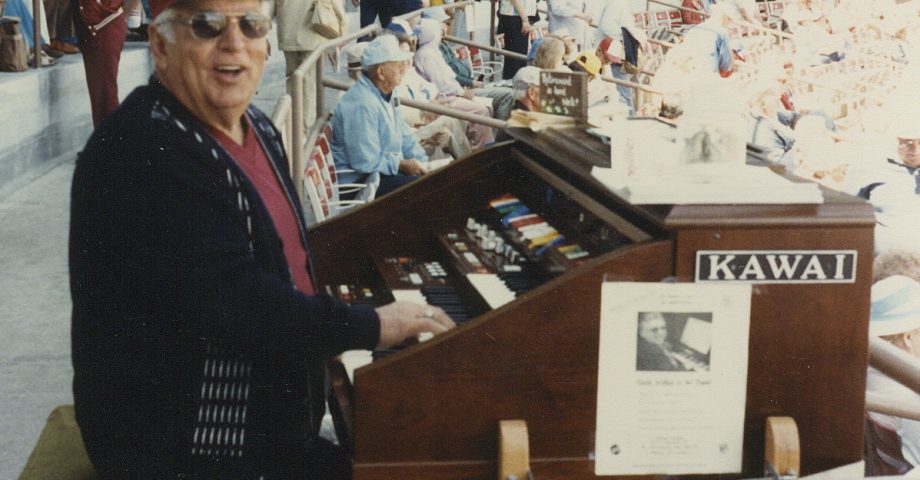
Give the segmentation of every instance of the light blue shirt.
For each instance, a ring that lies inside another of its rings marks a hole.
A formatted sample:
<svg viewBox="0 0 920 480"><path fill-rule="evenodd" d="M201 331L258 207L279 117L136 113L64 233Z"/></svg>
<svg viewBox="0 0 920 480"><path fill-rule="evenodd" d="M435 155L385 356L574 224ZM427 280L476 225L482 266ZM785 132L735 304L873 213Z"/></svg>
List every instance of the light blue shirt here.
<svg viewBox="0 0 920 480"><path fill-rule="evenodd" d="M584 14L586 5L584 0L548 0L547 9L549 28L551 34L556 32L561 29L566 30L582 46L586 45L586 40L584 37L585 21L574 16L577 14Z"/></svg>
<svg viewBox="0 0 920 480"><path fill-rule="evenodd" d="M402 115L396 108L396 97L392 95L388 102L382 93L369 79L362 74L359 79L342 97L336 106L332 120L332 134L331 151L337 169L352 169L355 173L344 173L339 176L339 181L343 183L352 183L375 171L383 175L395 175L399 173L399 164L401 160L414 159L425 162L428 158L424 150L414 138L410 129Z"/></svg>
<svg viewBox="0 0 920 480"><path fill-rule="evenodd" d="M635 28L635 19L631 10L629 0L606 0L603 5L598 16L598 27L596 33L596 39L598 42L605 37L610 37L616 40L622 41L622 28Z"/></svg>

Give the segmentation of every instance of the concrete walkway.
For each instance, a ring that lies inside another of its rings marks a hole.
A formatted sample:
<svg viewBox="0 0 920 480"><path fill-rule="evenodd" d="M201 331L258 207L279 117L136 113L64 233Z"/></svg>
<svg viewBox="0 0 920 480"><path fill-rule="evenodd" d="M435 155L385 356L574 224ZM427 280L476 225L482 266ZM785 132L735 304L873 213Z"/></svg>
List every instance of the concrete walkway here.
<svg viewBox="0 0 920 480"><path fill-rule="evenodd" d="M3 273L0 277L0 382L0 424L4 427L0 439L0 479L13 479L18 477L49 413L56 405L73 403L71 390L72 372L70 357L70 303L67 258L70 183L73 170L73 162L64 162L25 187L0 201L0 263Z"/></svg>

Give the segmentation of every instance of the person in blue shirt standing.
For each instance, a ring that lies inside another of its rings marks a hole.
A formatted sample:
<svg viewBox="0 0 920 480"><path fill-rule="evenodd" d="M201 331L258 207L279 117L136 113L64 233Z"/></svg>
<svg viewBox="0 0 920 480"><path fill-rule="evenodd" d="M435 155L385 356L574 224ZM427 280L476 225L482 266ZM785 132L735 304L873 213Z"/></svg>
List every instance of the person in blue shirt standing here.
<svg viewBox="0 0 920 480"><path fill-rule="evenodd" d="M400 49L395 36L386 35L377 38L368 44L362 56L362 73L357 81L342 97L336 107L332 120L333 131L331 149L337 170L351 170L340 175L340 181L347 183L360 182L373 172L379 172L381 180L377 195L383 195L410 182L427 173L427 156L424 149L414 138L411 130L396 107L397 103L392 91L400 84L414 55Z"/></svg>

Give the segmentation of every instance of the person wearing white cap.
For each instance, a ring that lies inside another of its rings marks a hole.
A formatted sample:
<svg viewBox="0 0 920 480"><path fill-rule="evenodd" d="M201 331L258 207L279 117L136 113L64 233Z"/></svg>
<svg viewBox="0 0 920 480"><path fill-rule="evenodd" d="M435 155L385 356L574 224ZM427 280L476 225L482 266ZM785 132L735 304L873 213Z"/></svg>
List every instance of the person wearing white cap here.
<svg viewBox="0 0 920 480"><path fill-rule="evenodd" d="M534 66L527 66L518 70L512 80L512 86L513 96L515 100L513 110L519 110L527 112L540 112L540 72L543 70ZM496 136L496 142L502 142L512 139L506 130L500 130Z"/></svg>
<svg viewBox="0 0 920 480"><path fill-rule="evenodd" d="M531 111L540 111L540 69L532 66L528 66L520 69L515 75L512 81L512 85L515 101L515 109Z"/></svg>
<svg viewBox="0 0 920 480"><path fill-rule="evenodd" d="M416 141L402 115L396 108L396 98L392 92L400 83L410 64L413 54L400 49L397 39L391 35L383 35L371 41L365 49L362 58L362 73L356 83L345 93L336 106L332 121L333 134L331 148L337 169L353 170L339 176L343 183L357 183L373 172L380 172L381 180L377 195L383 195L427 173L427 155L421 145Z"/></svg>
<svg viewBox="0 0 920 480"><path fill-rule="evenodd" d="M403 115L408 125L414 129L413 134L431 158L444 156L438 149L444 149L455 158L463 158L471 152L472 148L466 136L468 122L459 119L420 110L401 104L397 108ZM434 102L439 94L437 86L423 78L414 68L409 68L394 93L400 98L406 98L423 102ZM409 52L414 51L417 39L414 32L404 20L394 19L383 33L396 36L402 49Z"/></svg>
<svg viewBox="0 0 920 480"><path fill-rule="evenodd" d="M439 50L440 41L442 33L440 22L433 19L421 19L418 30L418 41L419 47L414 56L414 64L416 69L421 76L436 86L439 92L438 101L452 108L466 112L486 117L492 116L494 101L488 97L478 101L473 90L466 89L457 82L454 72L445 61ZM467 134L471 144L475 149L493 142L494 136L491 127L480 124L470 123Z"/></svg>
<svg viewBox="0 0 920 480"><path fill-rule="evenodd" d="M348 74L354 80L358 80L362 68L361 63L364 50L367 46L369 42L356 42L348 45L342 50L346 58Z"/></svg>
<svg viewBox="0 0 920 480"><path fill-rule="evenodd" d="M433 19L439 22L444 22L452 18L448 15L443 7L438 6L428 8L422 11L421 16L423 18L428 18Z"/></svg>
<svg viewBox="0 0 920 480"><path fill-rule="evenodd" d="M452 90L451 84L456 83L463 88L472 89L474 96L479 97L486 97L491 99L492 114L494 118L505 120L509 117L513 102L513 96L510 88L493 84L485 86L479 78L475 78L478 74L473 72L471 59L467 57L464 61L460 59L457 52L449 45L441 40L450 30L450 18L445 14L439 15L435 13L420 21L417 27L419 42L424 38L427 48L434 50L435 45L444 62L454 74L453 80L448 76L432 81ZM433 52L427 49L423 55L429 56L420 62L417 57L416 68L426 76L432 73L432 68L439 69L439 66L432 66L431 62L442 63L434 57ZM441 29L438 37L438 25Z"/></svg>
<svg viewBox="0 0 920 480"><path fill-rule="evenodd" d="M879 337L920 360L920 283L905 276L895 275L878 281L873 285L870 324L870 335ZM872 412L868 413L873 428L897 432L901 441L901 455L911 465L901 465L893 461L889 462L891 467L905 471L911 467L920 464L920 422ZM867 392L882 394L893 400L900 400L906 403L915 403L920 401L920 395L869 366L867 380ZM885 460L893 460L889 454Z"/></svg>

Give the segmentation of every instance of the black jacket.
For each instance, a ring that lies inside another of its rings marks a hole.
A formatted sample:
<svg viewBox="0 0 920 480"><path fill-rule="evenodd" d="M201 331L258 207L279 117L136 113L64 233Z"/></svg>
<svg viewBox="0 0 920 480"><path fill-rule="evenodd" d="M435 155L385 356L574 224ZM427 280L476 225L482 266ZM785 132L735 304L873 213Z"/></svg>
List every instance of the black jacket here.
<svg viewBox="0 0 920 480"><path fill-rule="evenodd" d="M379 339L379 321L372 309L351 308L327 296L307 297L294 289L279 237L255 188L200 122L156 80L138 89L95 131L76 163L72 189L69 260L73 306L72 349L76 414L89 455L104 478L289 478L302 475L309 445L315 440L324 408L322 360L348 349L372 348ZM280 136L263 113L251 108L246 112L288 193L294 195Z"/></svg>

